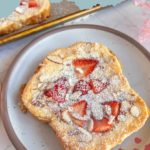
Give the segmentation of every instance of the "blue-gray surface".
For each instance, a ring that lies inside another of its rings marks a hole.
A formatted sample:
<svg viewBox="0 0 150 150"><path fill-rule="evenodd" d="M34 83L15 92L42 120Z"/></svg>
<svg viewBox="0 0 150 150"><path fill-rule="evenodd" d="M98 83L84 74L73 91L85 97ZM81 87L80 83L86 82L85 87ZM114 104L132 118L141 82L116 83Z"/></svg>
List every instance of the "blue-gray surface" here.
<svg viewBox="0 0 150 150"><path fill-rule="evenodd" d="M85 0L87 1L83 0L69 0L67 1L72 1L76 3L77 6L81 9L83 9L88 8L94 6L92 5L101 4L103 6L111 5L115 5L125 0ZM0 0L0 17L5 17L7 16L18 6L19 0ZM52 3L56 2L60 2L63 0L51 0Z"/></svg>

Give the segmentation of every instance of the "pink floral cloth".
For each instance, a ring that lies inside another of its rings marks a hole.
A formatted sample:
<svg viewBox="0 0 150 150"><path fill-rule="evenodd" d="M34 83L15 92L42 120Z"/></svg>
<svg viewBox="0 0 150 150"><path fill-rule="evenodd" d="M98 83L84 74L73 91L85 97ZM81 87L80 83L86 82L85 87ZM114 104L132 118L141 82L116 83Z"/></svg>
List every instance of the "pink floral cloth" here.
<svg viewBox="0 0 150 150"><path fill-rule="evenodd" d="M141 43L148 41L150 41L150 15L148 12L148 14L143 17L145 17L145 21L144 21L142 26L140 28L139 33L139 37L138 38ZM150 12L150 2L149 2L146 0L133 0L133 2L135 5L136 6L141 7L143 9L148 9L146 10Z"/></svg>

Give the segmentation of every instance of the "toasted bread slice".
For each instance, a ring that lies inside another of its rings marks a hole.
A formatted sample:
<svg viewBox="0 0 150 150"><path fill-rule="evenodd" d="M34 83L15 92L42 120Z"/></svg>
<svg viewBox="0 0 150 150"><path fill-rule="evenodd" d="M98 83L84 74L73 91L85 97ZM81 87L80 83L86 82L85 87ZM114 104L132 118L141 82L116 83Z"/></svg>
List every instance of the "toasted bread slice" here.
<svg viewBox="0 0 150 150"><path fill-rule="evenodd" d="M33 24L38 23L44 20L50 16L50 4L49 0L21 0L20 4L12 13L12 14L5 18L0 18L0 35L3 35L17 30L23 27L24 26Z"/></svg>
<svg viewBox="0 0 150 150"><path fill-rule="evenodd" d="M67 150L108 150L119 144L128 136L142 127L149 116L148 109L144 101L130 86L127 80L122 73L121 66L116 56L107 48L103 45L97 43L79 42L67 48L58 49L49 53L49 54L38 68L33 76L27 84L22 94L22 101L25 107L36 117L41 120L49 123L62 143L63 147Z"/></svg>

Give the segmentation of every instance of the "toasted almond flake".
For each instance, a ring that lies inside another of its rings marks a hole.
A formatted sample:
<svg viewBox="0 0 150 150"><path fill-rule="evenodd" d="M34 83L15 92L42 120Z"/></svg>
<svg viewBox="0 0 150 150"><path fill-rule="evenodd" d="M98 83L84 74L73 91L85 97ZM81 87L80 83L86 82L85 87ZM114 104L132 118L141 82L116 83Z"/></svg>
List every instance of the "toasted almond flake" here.
<svg viewBox="0 0 150 150"><path fill-rule="evenodd" d="M39 76L39 81L42 82L47 82L49 78L49 77L50 76L46 75L43 74Z"/></svg>
<svg viewBox="0 0 150 150"><path fill-rule="evenodd" d="M60 56L49 55L48 57L47 55L47 59L55 63L57 63L62 64L63 62L62 58L58 57Z"/></svg>
<svg viewBox="0 0 150 150"><path fill-rule="evenodd" d="M84 73L82 69L80 68L76 68L75 70L80 73L83 74Z"/></svg>
<svg viewBox="0 0 150 150"><path fill-rule="evenodd" d="M79 131L81 131L81 134L78 135L78 138L79 142L90 142L91 141L93 137L92 138L92 134L89 133L89 132L82 128L78 127Z"/></svg>
<svg viewBox="0 0 150 150"><path fill-rule="evenodd" d="M115 118L115 116L111 115L109 116L109 120L108 124L112 124Z"/></svg>
<svg viewBox="0 0 150 150"><path fill-rule="evenodd" d="M54 103L46 99L47 106L51 109L53 110L53 112L57 113L58 111L59 113L60 109L57 103Z"/></svg>
<svg viewBox="0 0 150 150"><path fill-rule="evenodd" d="M136 106L132 106L130 110L132 116L137 117L140 115L140 111L138 107Z"/></svg>
<svg viewBox="0 0 150 150"><path fill-rule="evenodd" d="M32 90L33 99L36 98L37 98L37 97L40 93L40 91L38 90Z"/></svg>
<svg viewBox="0 0 150 150"><path fill-rule="evenodd" d="M92 131L93 129L94 124L93 119L90 119L89 121L88 119L87 126L88 131Z"/></svg>
<svg viewBox="0 0 150 150"><path fill-rule="evenodd" d="M40 86L44 85L42 83L38 83L37 87L40 88L42 87Z"/></svg>
<svg viewBox="0 0 150 150"><path fill-rule="evenodd" d="M68 110L66 110L62 112L62 119L66 122L70 124L72 123L72 121L69 115L69 114Z"/></svg>

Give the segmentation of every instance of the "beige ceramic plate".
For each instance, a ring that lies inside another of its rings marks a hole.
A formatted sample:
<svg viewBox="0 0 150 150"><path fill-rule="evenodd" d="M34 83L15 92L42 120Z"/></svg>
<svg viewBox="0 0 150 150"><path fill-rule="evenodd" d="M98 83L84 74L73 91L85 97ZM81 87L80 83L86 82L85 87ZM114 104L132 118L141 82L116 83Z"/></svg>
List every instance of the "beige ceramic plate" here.
<svg viewBox="0 0 150 150"><path fill-rule="evenodd" d="M35 69L47 54L51 50L62 47L66 47L75 42L79 41L83 41L98 42L103 43L109 47L118 57L123 65L124 73L127 77L133 88L145 99L146 103L150 106L150 55L142 46L132 39L126 35L115 30L105 27L93 25L74 25L60 28L45 34L37 39L33 41L22 50L11 67L2 90L2 101L1 110L2 116L6 130L11 140L17 149L22 150L22 149L35 150L61 150L62 148L54 134L49 126L39 121L29 114L23 114L20 110L18 106L19 96L19 90L22 84L26 82L32 75ZM150 144L150 118L143 128L129 137L119 146L114 149L115 150L122 148L125 150L133 150L134 148L138 148L138 150L144 150L145 146ZM135 137L140 138L135 141Z"/></svg>

